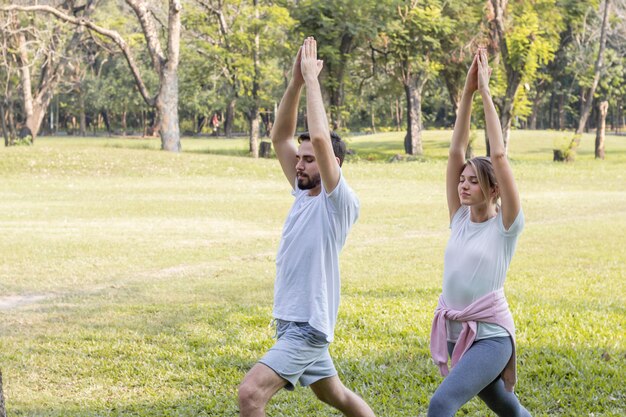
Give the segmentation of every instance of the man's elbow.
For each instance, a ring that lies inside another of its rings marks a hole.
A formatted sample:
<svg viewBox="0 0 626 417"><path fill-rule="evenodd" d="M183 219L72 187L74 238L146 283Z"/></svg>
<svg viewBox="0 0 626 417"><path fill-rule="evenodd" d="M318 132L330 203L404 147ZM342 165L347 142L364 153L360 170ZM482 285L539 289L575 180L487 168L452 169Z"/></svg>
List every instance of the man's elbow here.
<svg viewBox="0 0 626 417"><path fill-rule="evenodd" d="M311 135L310 140L311 138L311 142L314 146L325 143L330 143L330 137L322 134L314 134L316 135Z"/></svg>
<svg viewBox="0 0 626 417"><path fill-rule="evenodd" d="M274 130L272 130L270 134L270 137L273 145L275 146L276 144L288 141L288 140L292 138L282 135L278 132L274 132Z"/></svg>

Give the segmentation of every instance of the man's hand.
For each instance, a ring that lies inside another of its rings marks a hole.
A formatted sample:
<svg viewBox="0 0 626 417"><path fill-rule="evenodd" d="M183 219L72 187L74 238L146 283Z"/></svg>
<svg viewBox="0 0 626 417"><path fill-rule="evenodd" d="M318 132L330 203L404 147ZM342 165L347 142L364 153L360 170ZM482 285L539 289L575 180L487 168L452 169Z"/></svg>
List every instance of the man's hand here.
<svg viewBox="0 0 626 417"><path fill-rule="evenodd" d="M302 75L301 66L301 57L303 48L302 45L299 49L294 62L292 70L292 81L297 87L301 87L304 83L304 79Z"/></svg>
<svg viewBox="0 0 626 417"><path fill-rule="evenodd" d="M317 47L315 39L312 37L307 37L305 40L303 45L300 50L301 62L301 73L305 82L316 80L323 67L323 61L317 59Z"/></svg>

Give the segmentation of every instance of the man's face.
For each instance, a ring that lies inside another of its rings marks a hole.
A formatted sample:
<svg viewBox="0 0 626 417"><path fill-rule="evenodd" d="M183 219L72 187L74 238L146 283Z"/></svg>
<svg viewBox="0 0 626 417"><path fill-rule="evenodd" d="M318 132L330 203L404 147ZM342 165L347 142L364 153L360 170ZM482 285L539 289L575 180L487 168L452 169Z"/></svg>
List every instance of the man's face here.
<svg viewBox="0 0 626 417"><path fill-rule="evenodd" d="M321 177L311 141L302 141L299 147L297 154L298 161L296 167L297 184L299 189L304 190L311 190L321 186Z"/></svg>

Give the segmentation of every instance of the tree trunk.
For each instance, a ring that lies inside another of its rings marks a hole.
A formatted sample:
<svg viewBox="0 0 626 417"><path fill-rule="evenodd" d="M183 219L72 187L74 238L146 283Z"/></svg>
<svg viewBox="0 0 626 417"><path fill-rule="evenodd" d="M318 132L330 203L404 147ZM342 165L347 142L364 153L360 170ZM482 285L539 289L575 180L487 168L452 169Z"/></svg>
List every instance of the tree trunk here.
<svg viewBox="0 0 626 417"><path fill-rule="evenodd" d="M465 159L468 160L473 158L474 156L472 139L468 143L465 154Z"/></svg>
<svg viewBox="0 0 626 417"><path fill-rule="evenodd" d="M259 128L260 124L259 119L259 111L258 107L251 110L249 127L250 125L250 134L249 138L250 152L252 157L257 158L259 157Z"/></svg>
<svg viewBox="0 0 626 417"><path fill-rule="evenodd" d="M82 137L86 136L86 118L85 107L84 92L82 87L79 87L78 91L79 111L79 133Z"/></svg>
<svg viewBox="0 0 626 417"><path fill-rule="evenodd" d="M606 117L609 105L608 101L602 101L599 105L598 119L598 123L596 135L595 148L595 159L605 159L605 139Z"/></svg>
<svg viewBox="0 0 626 417"><path fill-rule="evenodd" d="M491 6L493 7L494 17L490 23L491 27L491 35L493 39L498 45L505 69L507 80L506 91L504 97L498 103L494 100L499 108L503 140L506 153L508 150L508 140L510 135L511 123L513 116L513 107L514 99L521 81L522 75L510 62L510 57L506 40L505 19L504 14L507 4L507 0L491 0Z"/></svg>
<svg viewBox="0 0 626 417"><path fill-rule="evenodd" d="M583 96L583 106L576 133L570 144L570 148L571 150L568 156L568 161L573 161L575 158L575 152L580 143L581 137L592 107L593 102L593 98L599 82L603 64L603 59L606 42L606 32L608 21L608 17L610 5L610 0L605 0L604 6L599 49L598 55L594 65L594 76L591 88L589 89L589 93Z"/></svg>
<svg viewBox="0 0 626 417"><path fill-rule="evenodd" d="M508 153L508 147L513 116L511 111L504 111L501 117L502 133L503 142L504 142L505 153Z"/></svg>
<svg viewBox="0 0 626 417"><path fill-rule="evenodd" d="M260 68L259 60L260 42L258 27L258 25L255 25L255 32L253 58L254 68L254 76L252 84L252 99L253 105L249 112L250 124L250 135L249 139L250 143L250 152L253 158L259 158L259 127L260 123L259 104L259 90ZM254 0L253 3L255 10L255 18L258 22L259 17L258 0Z"/></svg>
<svg viewBox="0 0 626 417"><path fill-rule="evenodd" d="M148 130L146 114L145 110L142 110L141 113L142 132L142 138L146 136L147 134L147 128Z"/></svg>
<svg viewBox="0 0 626 417"><path fill-rule="evenodd" d="M5 147L9 147L9 134L6 123L6 117L5 112L4 99L0 99L0 121L3 135L4 139Z"/></svg>
<svg viewBox="0 0 626 417"><path fill-rule="evenodd" d="M21 81L23 105L24 109L25 125L30 129L34 144L34 140L38 132L39 128L35 121L34 112L34 106L32 92L31 76L28 56L28 52L26 48L26 39L24 33L20 32L17 37L19 55L20 77Z"/></svg>
<svg viewBox="0 0 626 417"><path fill-rule="evenodd" d="M329 94L329 102L330 118L333 130L337 130L343 128L343 122L341 112L343 110L344 94L344 81L349 59L349 55L353 48L354 44L354 36L348 33L344 33L341 39L341 43L339 49L340 56L336 72L334 66L330 65L330 61L328 60L327 72L333 80L328 88Z"/></svg>
<svg viewBox="0 0 626 417"><path fill-rule="evenodd" d="M119 33L98 26L83 16L79 18L73 15L65 14L60 10L50 6L21 6L13 5L2 8L7 11L16 10L31 12L36 11L50 13L60 19L80 27L86 27L114 41L123 53L134 77L138 88L147 105L156 108L158 123L155 128L161 136L161 149L172 151L180 151L180 135L178 123L178 79L177 72L180 49L181 13L182 7L180 0L168 0L167 47L167 54L163 53L159 36L159 31L154 23L153 14L147 1L141 0L124 0L132 8L141 26L151 60L153 69L158 76L160 81L159 90L156 98L149 94L135 63L129 47ZM57 65L53 80L57 83L62 76L63 65ZM73 37L70 46L78 42L80 38L78 30ZM95 3L89 0L86 9L92 11ZM40 93L41 103L46 103L46 96ZM52 91L52 83L48 83L48 89Z"/></svg>
<svg viewBox="0 0 626 417"><path fill-rule="evenodd" d="M555 94L556 93L552 92L550 98L549 104L548 119L547 124L550 129L554 129L553 117L555 101Z"/></svg>
<svg viewBox="0 0 626 417"><path fill-rule="evenodd" d="M208 117L204 115L198 115L194 118L197 122L196 127L196 134L199 135L201 134L204 127L208 119Z"/></svg>
<svg viewBox="0 0 626 417"><path fill-rule="evenodd" d="M127 134L127 111L125 110L123 110L121 114L121 124L122 136L126 136Z"/></svg>
<svg viewBox="0 0 626 417"><path fill-rule="evenodd" d="M232 136L232 132L233 128L235 114L236 98L230 98L227 104L226 111L224 117L224 132L226 137L228 138Z"/></svg>
<svg viewBox="0 0 626 417"><path fill-rule="evenodd" d="M507 86L505 96L503 99L502 103L500 118L505 153L508 153L508 147L513 117L513 106L516 93L521 81L521 74L516 71L511 71L507 78Z"/></svg>
<svg viewBox="0 0 626 417"><path fill-rule="evenodd" d="M422 128L421 121L421 95L425 80L421 80L414 76L409 79L409 82L404 85L407 101L407 131L404 142L405 153L411 155L422 155L423 151L421 137L421 132Z"/></svg>
<svg viewBox="0 0 626 417"><path fill-rule="evenodd" d="M532 111L529 122L529 127L532 131L537 129L537 121L539 114L541 101L545 95L545 92L540 93L538 90L533 100Z"/></svg>
<svg viewBox="0 0 626 417"><path fill-rule="evenodd" d="M177 72L178 66L180 47L181 17L181 11L182 7L179 0L170 0L169 2L167 51L167 58L160 70L160 87L158 96L156 102L156 106L159 113L159 130L161 138L161 148L164 150L178 152L181 150L178 109L178 76ZM146 33L146 37L151 34Z"/></svg>
<svg viewBox="0 0 626 417"><path fill-rule="evenodd" d="M395 119L396 131L400 131L402 127L402 107L400 104L400 99L396 97L395 104Z"/></svg>
<svg viewBox="0 0 626 417"><path fill-rule="evenodd" d="M181 149L178 113L178 77L175 70L173 71L164 71L161 80L161 86L156 104L159 122L158 126L161 139L161 149L169 151L179 152Z"/></svg>
<svg viewBox="0 0 626 417"><path fill-rule="evenodd" d="M564 130L565 128L565 95L563 94L559 94L558 99L558 124L557 129L560 130Z"/></svg>
<svg viewBox="0 0 626 417"><path fill-rule="evenodd" d="M51 42L48 46L48 56L41 70L40 79L35 94L33 93L27 47L27 39L22 31L16 37L18 51L17 56L19 61L25 117L25 125L31 130L33 144L43 122L48 107L54 95L54 90L64 76L68 53L76 48L82 37L82 29L80 28L74 33L63 51L58 51L58 40L61 35L61 28L56 28ZM81 19L87 18L94 9L95 3L88 0L82 14ZM47 11L51 8L44 6L23 7L19 6L9 6L18 10L26 10L30 9Z"/></svg>
<svg viewBox="0 0 626 417"><path fill-rule="evenodd" d="M371 103L370 101L370 109L371 121L371 125L372 133L376 133L376 126L375 113L373 104L373 100Z"/></svg>

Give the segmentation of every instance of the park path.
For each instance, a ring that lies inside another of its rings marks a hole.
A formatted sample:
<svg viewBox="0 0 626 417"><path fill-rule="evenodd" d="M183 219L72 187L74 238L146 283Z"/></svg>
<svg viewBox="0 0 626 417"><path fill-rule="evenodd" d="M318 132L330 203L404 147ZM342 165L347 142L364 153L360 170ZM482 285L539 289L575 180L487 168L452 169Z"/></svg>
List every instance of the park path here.
<svg viewBox="0 0 626 417"><path fill-rule="evenodd" d="M27 295L22 295L0 296L0 311L5 310L10 310L14 309L18 307L36 303L49 298L53 295L50 294L31 294Z"/></svg>
<svg viewBox="0 0 626 417"><path fill-rule="evenodd" d="M199 263L201 264L188 265L184 264L158 269L151 269L133 274L135 278L111 279L111 281L105 284L88 285L83 288L75 289L72 291L59 291L48 293L41 293L6 295L0 295L0 311L8 311L38 303L43 301L68 295L92 295L125 287L145 280L153 283L157 280L162 281L183 276L190 273L202 273L202 275L210 275L214 268L208 268L208 266L213 267L212 263ZM274 252L268 252L250 256L253 258L271 256Z"/></svg>

